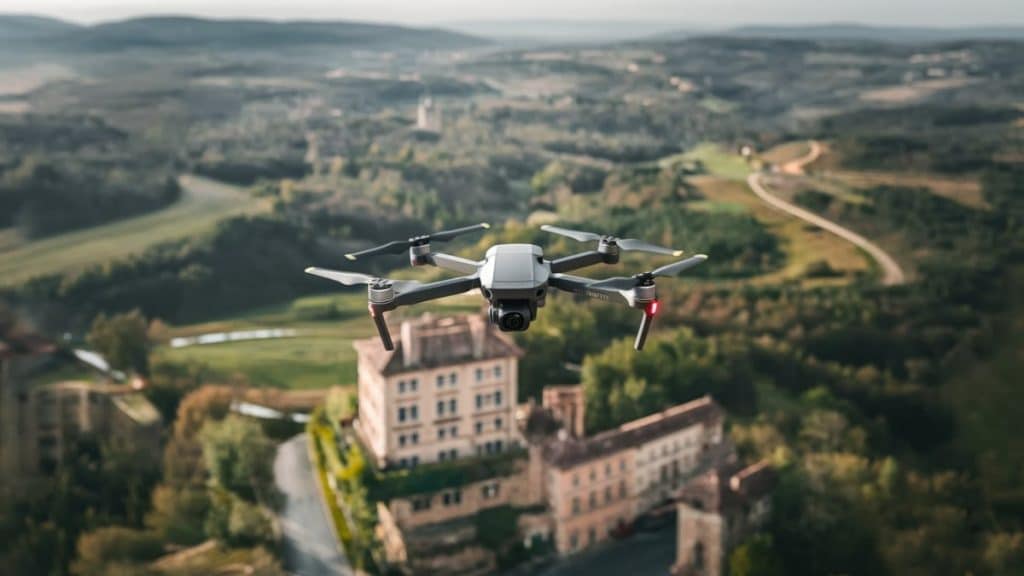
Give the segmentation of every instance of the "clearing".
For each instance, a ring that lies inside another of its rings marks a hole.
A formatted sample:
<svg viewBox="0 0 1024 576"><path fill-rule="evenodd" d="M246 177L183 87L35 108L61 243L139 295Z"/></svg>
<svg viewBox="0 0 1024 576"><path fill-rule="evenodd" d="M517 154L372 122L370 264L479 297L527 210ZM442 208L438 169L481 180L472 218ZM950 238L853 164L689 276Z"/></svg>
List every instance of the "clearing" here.
<svg viewBox="0 0 1024 576"><path fill-rule="evenodd" d="M86 229L69 232L33 241L17 238L11 230L0 230L0 285L16 284L38 276L79 271L89 266L123 258L143 252L147 248L166 241L199 235L211 230L218 221L228 217L265 211L269 205L255 199L242 188L187 174L179 179L183 189L181 199L164 209Z"/></svg>

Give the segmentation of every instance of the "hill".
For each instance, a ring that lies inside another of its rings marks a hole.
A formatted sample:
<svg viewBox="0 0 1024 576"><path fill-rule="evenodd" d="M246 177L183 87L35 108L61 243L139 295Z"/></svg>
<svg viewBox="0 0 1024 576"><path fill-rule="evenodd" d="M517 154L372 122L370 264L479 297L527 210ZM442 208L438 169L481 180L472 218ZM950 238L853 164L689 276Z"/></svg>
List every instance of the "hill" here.
<svg viewBox="0 0 1024 576"><path fill-rule="evenodd" d="M322 46L355 47L366 49L459 49L485 44L485 40L464 34L433 28L416 28L355 22L327 21L299 21L277 22L254 20L216 20L176 16L144 17L80 27L34 17L0 16L0 38L27 41L44 39L58 49L102 52L146 48L203 50L208 49L273 49ZM36 23L29 29L39 29L38 33L8 33L7 28L16 29L19 17ZM40 23L49 22L49 27Z"/></svg>
<svg viewBox="0 0 1024 576"><path fill-rule="evenodd" d="M962 40L1024 40L1024 26L998 26L943 28L873 26L849 23L836 23L832 24L795 26L779 25L769 25L747 26L731 29L723 34L730 36L807 40L863 40L900 43L938 42Z"/></svg>
<svg viewBox="0 0 1024 576"><path fill-rule="evenodd" d="M0 43L12 40L24 40L41 38L70 32L80 27L75 24L52 18L29 15L0 14Z"/></svg>

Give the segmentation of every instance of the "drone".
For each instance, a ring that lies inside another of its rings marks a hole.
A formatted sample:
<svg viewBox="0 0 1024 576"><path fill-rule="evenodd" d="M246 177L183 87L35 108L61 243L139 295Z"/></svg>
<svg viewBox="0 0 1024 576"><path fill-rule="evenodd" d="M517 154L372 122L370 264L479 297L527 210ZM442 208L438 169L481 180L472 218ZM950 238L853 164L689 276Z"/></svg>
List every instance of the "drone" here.
<svg viewBox="0 0 1024 576"><path fill-rule="evenodd" d="M526 332L551 288L595 299L620 303L644 311L634 344L635 350L642 350L654 318L659 309L655 281L656 277L672 277L705 261L708 256L701 254L628 277L593 279L567 274L571 271L597 264L616 264L625 250L679 257L683 252L638 240L544 225L542 230L581 242L598 242L595 249L555 259L546 259L540 246L529 244L497 244L488 249L483 260L478 261L432 251L431 242L447 242L461 235L491 228L486 222L474 225L412 237L344 255L350 261L383 254L400 254L408 250L411 266L429 265L456 272L464 276L427 283L378 277L366 274L310 267L304 272L349 286L365 284L368 288L368 309L386 351L395 349L383 312L411 305L455 295L478 289L489 304L488 320L504 332Z"/></svg>

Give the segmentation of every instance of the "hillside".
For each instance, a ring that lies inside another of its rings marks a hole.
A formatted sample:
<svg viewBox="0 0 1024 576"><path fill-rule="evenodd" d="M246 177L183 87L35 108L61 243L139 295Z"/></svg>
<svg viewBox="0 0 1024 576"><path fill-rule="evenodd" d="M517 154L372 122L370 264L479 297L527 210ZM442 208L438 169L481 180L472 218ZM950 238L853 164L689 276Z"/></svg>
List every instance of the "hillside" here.
<svg viewBox="0 0 1024 576"><path fill-rule="evenodd" d="M51 36L57 34L63 34L80 28L75 24L52 18L29 15L8 15L0 14L0 43L12 40L25 40Z"/></svg>
<svg viewBox="0 0 1024 576"><path fill-rule="evenodd" d="M78 27L58 21L32 17L0 16L0 38L25 42L44 39L57 48L103 52L129 49L152 48L201 50L206 49L231 49L286 48L324 46L394 49L459 49L485 44L485 40L464 34L431 28L415 28L354 22L325 21L319 22L300 21L276 22L253 20L213 20L189 17L169 16L137 18L82 27ZM32 23L28 32L18 30L18 21L26 20Z"/></svg>
<svg viewBox="0 0 1024 576"><path fill-rule="evenodd" d="M883 26L874 26L846 23L831 24L796 26L770 25L746 26L733 29L724 34L730 36L801 40L864 40L900 43L933 42L942 42L960 40L1024 40L1024 26L995 26L944 28Z"/></svg>

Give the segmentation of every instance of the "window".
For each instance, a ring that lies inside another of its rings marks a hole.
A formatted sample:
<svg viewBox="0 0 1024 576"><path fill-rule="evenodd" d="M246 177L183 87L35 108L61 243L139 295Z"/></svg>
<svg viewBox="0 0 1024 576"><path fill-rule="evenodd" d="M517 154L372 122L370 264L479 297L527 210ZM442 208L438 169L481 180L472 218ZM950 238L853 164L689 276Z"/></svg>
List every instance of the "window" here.
<svg viewBox="0 0 1024 576"><path fill-rule="evenodd" d="M409 389L414 392L417 390L418 386L418 379L413 378L409 383Z"/></svg>
<svg viewBox="0 0 1024 576"><path fill-rule="evenodd" d="M588 545L593 545L596 541L596 530L594 527L590 527L589 529L588 527Z"/></svg>
<svg viewBox="0 0 1024 576"><path fill-rule="evenodd" d="M404 467L408 466L408 462L406 458L401 458L399 461L399 467L406 468Z"/></svg>
<svg viewBox="0 0 1024 576"><path fill-rule="evenodd" d="M438 438L439 440L443 440L445 438L446 430L443 428L439 429L438 430Z"/></svg>
<svg viewBox="0 0 1024 576"><path fill-rule="evenodd" d="M626 463L624 458L619 459L619 470L621 471L625 471L626 467Z"/></svg>
<svg viewBox="0 0 1024 576"><path fill-rule="evenodd" d="M592 509L597 507L597 497L596 492L591 491L589 495L589 507Z"/></svg>
<svg viewBox="0 0 1024 576"><path fill-rule="evenodd" d="M483 426L482 422L476 422L475 425L475 430L476 434L481 434Z"/></svg>
<svg viewBox="0 0 1024 576"><path fill-rule="evenodd" d="M575 514L579 514L580 512L580 502L579 497L573 497L572 502L572 513Z"/></svg>
<svg viewBox="0 0 1024 576"><path fill-rule="evenodd" d="M417 420L418 418L418 406L414 405L410 408L411 415L410 413L410 415L412 420Z"/></svg>
<svg viewBox="0 0 1024 576"><path fill-rule="evenodd" d="M457 409L457 400L453 398L449 400L449 410L452 414L456 413Z"/></svg>
<svg viewBox="0 0 1024 576"><path fill-rule="evenodd" d="M613 498L613 492L611 486L606 486L604 495L605 497L605 503L608 504L612 502Z"/></svg>
<svg viewBox="0 0 1024 576"><path fill-rule="evenodd" d="M497 497L499 493L500 486L498 482L493 482L484 485L481 489L483 499L491 499Z"/></svg>
<svg viewBox="0 0 1024 576"><path fill-rule="evenodd" d="M502 374L502 369L501 365L496 365L493 370L494 376L496 378L501 378Z"/></svg>
<svg viewBox="0 0 1024 576"><path fill-rule="evenodd" d="M596 479L596 469L592 467L589 472L589 476L591 481L597 480Z"/></svg>
<svg viewBox="0 0 1024 576"><path fill-rule="evenodd" d="M446 507L450 505L451 501L451 497L450 493L446 492L442 495L442 504Z"/></svg>
<svg viewBox="0 0 1024 576"><path fill-rule="evenodd" d="M498 440L494 442L494 451L497 452L501 452L503 448L503 442L502 440Z"/></svg>
<svg viewBox="0 0 1024 576"><path fill-rule="evenodd" d="M420 497L412 499L412 506L414 511L429 510L431 505L429 497Z"/></svg>
<svg viewBox="0 0 1024 576"><path fill-rule="evenodd" d="M461 503L461 490L453 490L452 491L446 492L442 495L442 501L444 506L457 505Z"/></svg>
<svg viewBox="0 0 1024 576"><path fill-rule="evenodd" d="M411 461L410 460L411 467L416 467L419 463L419 457L417 456L412 456Z"/></svg>
<svg viewBox="0 0 1024 576"><path fill-rule="evenodd" d="M442 450L438 452L438 460L443 462L444 461L445 461L447 456L447 452Z"/></svg>
<svg viewBox="0 0 1024 576"><path fill-rule="evenodd" d="M418 432L414 432L411 436L411 443L415 445L418 444L419 437Z"/></svg>
<svg viewBox="0 0 1024 576"><path fill-rule="evenodd" d="M406 382L403 380L398 382L398 392L403 394L406 390Z"/></svg>
<svg viewBox="0 0 1024 576"><path fill-rule="evenodd" d="M501 405L502 401L502 392L499 390L494 393L494 401L495 405Z"/></svg>
<svg viewBox="0 0 1024 576"><path fill-rule="evenodd" d="M443 387L444 381L444 376L442 375L437 375L436 378L436 384L438 388L439 388Z"/></svg>
<svg viewBox="0 0 1024 576"><path fill-rule="evenodd" d="M502 418L495 418L494 423L495 429L497 430L501 430L502 428L503 423Z"/></svg>
<svg viewBox="0 0 1024 576"><path fill-rule="evenodd" d="M461 490L457 489L453 491L453 501L456 505L461 503Z"/></svg>
<svg viewBox="0 0 1024 576"><path fill-rule="evenodd" d="M572 485L575 487L579 486L579 475L574 473L573 477L572 478Z"/></svg>
<svg viewBox="0 0 1024 576"><path fill-rule="evenodd" d="M622 498L626 498L627 492L626 484L624 480L619 482L619 497Z"/></svg>
<svg viewBox="0 0 1024 576"><path fill-rule="evenodd" d="M458 436L458 430L457 426L452 426L450 430L450 434L452 438L454 438Z"/></svg>
<svg viewBox="0 0 1024 576"><path fill-rule="evenodd" d="M579 545L579 539L578 532L573 531L570 536L570 548L575 551Z"/></svg>
<svg viewBox="0 0 1024 576"><path fill-rule="evenodd" d="M457 382L457 374L453 372L449 374L449 383L454 386Z"/></svg>
<svg viewBox="0 0 1024 576"><path fill-rule="evenodd" d="M406 436L404 435L400 435L399 438L399 446L403 448L406 444Z"/></svg>
<svg viewBox="0 0 1024 576"><path fill-rule="evenodd" d="M605 467L605 471L606 477L610 477L612 472L612 467L610 463L606 463Z"/></svg>
<svg viewBox="0 0 1024 576"><path fill-rule="evenodd" d="M476 408L479 409L481 408L483 403L483 399L482 395L478 394L477 394L475 398L476 404Z"/></svg>
<svg viewBox="0 0 1024 576"><path fill-rule="evenodd" d="M457 449L451 449L449 452L449 457L452 461L453 460L457 459L458 455L458 453Z"/></svg>
<svg viewBox="0 0 1024 576"><path fill-rule="evenodd" d="M483 380L483 369L481 368L476 368L475 373L477 383Z"/></svg>
<svg viewBox="0 0 1024 576"><path fill-rule="evenodd" d="M406 419L406 408L402 407L398 407L398 418L399 422L404 422Z"/></svg>

